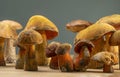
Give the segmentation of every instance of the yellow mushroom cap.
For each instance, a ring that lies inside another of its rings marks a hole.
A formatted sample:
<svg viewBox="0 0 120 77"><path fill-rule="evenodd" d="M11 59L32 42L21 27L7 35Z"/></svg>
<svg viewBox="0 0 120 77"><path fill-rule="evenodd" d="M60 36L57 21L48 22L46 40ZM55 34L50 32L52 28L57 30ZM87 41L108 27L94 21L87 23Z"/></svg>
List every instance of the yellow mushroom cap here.
<svg viewBox="0 0 120 77"><path fill-rule="evenodd" d="M18 36L17 43L19 43L23 45L24 45L27 44L25 45L30 44L39 44L43 42L42 36L37 32L33 30L24 30L21 32L20 33Z"/></svg>
<svg viewBox="0 0 120 77"><path fill-rule="evenodd" d="M25 28L26 29L33 29L39 32L40 31L45 31L45 33L47 37L48 40L55 38L58 34L58 29L54 23L52 22L47 18L41 15L35 15L31 17L28 22Z"/></svg>

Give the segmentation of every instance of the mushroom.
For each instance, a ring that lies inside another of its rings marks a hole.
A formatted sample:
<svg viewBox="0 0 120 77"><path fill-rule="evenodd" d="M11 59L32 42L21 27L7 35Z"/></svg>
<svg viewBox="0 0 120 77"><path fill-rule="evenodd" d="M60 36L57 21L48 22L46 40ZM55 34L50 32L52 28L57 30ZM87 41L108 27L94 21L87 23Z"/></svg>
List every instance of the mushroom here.
<svg viewBox="0 0 120 77"><path fill-rule="evenodd" d="M57 51L55 51L58 56L58 65L59 69L63 72L70 72L74 70L73 67L73 61L70 55L70 53L69 53L71 48L72 48L71 44L67 43L62 43L64 44L60 44L60 46L55 50Z"/></svg>
<svg viewBox="0 0 120 77"><path fill-rule="evenodd" d="M110 52L106 51L101 51L103 52L99 52L92 56L91 59L91 60L99 62L104 64L103 68L103 72L108 73L113 73L114 71L113 67L112 66L115 62L113 61L116 61L116 58L114 54Z"/></svg>
<svg viewBox="0 0 120 77"><path fill-rule="evenodd" d="M37 44L36 47L36 57L38 65L47 65L48 63L47 59L45 55L45 49L47 45L47 40L50 40L54 38L58 35L58 29L53 22L52 22L47 18L41 15L35 15L31 17L28 22L25 28L26 29L33 29L37 31L41 34L43 39L43 43L41 44Z"/></svg>
<svg viewBox="0 0 120 77"><path fill-rule="evenodd" d="M36 55L35 52L36 54L35 48L35 44L39 44L43 42L42 36L37 32L33 30L29 29L31 30L24 30L21 32L20 33L17 40L18 44L22 44L20 45L24 46L25 50L25 58L24 62L25 60L24 65L24 70L27 71L37 71L38 70L37 65L36 59Z"/></svg>
<svg viewBox="0 0 120 77"><path fill-rule="evenodd" d="M5 66L6 64L5 65L4 55L4 51L3 47L4 49L5 39L6 39L10 38L15 39L17 38L17 34L15 30L16 29L14 29L7 24L1 23L0 21L0 66Z"/></svg>
<svg viewBox="0 0 120 77"><path fill-rule="evenodd" d="M91 25L92 25L92 23L88 21L82 20L75 20L73 21L72 21L66 24L66 29L67 29L73 32L78 32L86 28Z"/></svg>
<svg viewBox="0 0 120 77"><path fill-rule="evenodd" d="M107 50L107 52L110 48L109 41L109 39L111 35L112 34L116 31L114 27L106 23L96 23L92 25L83 30L82 30L79 32L77 34L75 38L74 43L77 45L75 46L80 46L76 44L78 43L76 42L78 42L85 39L86 40L90 40L95 46L92 51L91 53L90 51L91 56L99 52L101 52L101 50ZM90 61L89 66L88 64L88 68L97 68L102 67L102 65L96 62ZM93 65L94 63L94 67Z"/></svg>
<svg viewBox="0 0 120 77"><path fill-rule="evenodd" d="M46 55L49 59L51 56L50 64L49 62L49 67L52 69L58 69L58 57L56 53L55 52L58 47L59 47L60 43L55 41L54 41L49 44L48 45L46 49Z"/></svg>
<svg viewBox="0 0 120 77"><path fill-rule="evenodd" d="M90 58L91 54L90 54L92 51L92 49L94 46L92 42L88 40L82 40L78 41L77 43L75 43L74 47L74 51L78 54L74 60L74 67L75 71L86 71L88 65L90 61Z"/></svg>
<svg viewBox="0 0 120 77"><path fill-rule="evenodd" d="M8 63L12 63L16 61L16 54L15 47L13 47L13 44L15 40L10 38L6 38L5 41L5 51L4 49L5 61ZM3 20L1 21L0 22L0 23L4 24L8 24L6 25L10 26L10 28L16 31L17 30L18 30L22 29L22 25L19 23L13 20Z"/></svg>

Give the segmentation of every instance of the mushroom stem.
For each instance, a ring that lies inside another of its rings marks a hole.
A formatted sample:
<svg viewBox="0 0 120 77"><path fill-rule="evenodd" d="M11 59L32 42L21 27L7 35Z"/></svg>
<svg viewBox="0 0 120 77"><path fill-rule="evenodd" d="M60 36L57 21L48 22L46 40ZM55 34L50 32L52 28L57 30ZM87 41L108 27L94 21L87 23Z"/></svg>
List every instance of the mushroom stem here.
<svg viewBox="0 0 120 77"><path fill-rule="evenodd" d="M24 66L24 70L27 71L37 71L38 70L37 65L36 59L35 56L36 58L35 53L35 46L31 44L32 45L26 45L25 59Z"/></svg>
<svg viewBox="0 0 120 77"><path fill-rule="evenodd" d="M49 66L51 69L58 69L58 56L53 56L55 57L51 57L50 63Z"/></svg>
<svg viewBox="0 0 120 77"><path fill-rule="evenodd" d="M114 71L113 67L111 66L113 65L108 65L104 64L103 68L103 72L106 73L113 73Z"/></svg>
<svg viewBox="0 0 120 77"><path fill-rule="evenodd" d="M47 59L45 49L47 45L47 38L45 32L46 31L41 31L38 33L40 33L43 39L43 43L39 44L36 45L36 50L35 48L36 52L36 56L37 64L40 66L44 66L48 65L48 57Z"/></svg>
<svg viewBox="0 0 120 77"><path fill-rule="evenodd" d="M5 39L4 38L0 38L0 66L6 66L6 64L4 58L4 41Z"/></svg>
<svg viewBox="0 0 120 77"><path fill-rule="evenodd" d="M18 69L23 69L24 67L24 61L25 53L25 49L21 47L20 48L18 55L18 58L17 59L15 68Z"/></svg>

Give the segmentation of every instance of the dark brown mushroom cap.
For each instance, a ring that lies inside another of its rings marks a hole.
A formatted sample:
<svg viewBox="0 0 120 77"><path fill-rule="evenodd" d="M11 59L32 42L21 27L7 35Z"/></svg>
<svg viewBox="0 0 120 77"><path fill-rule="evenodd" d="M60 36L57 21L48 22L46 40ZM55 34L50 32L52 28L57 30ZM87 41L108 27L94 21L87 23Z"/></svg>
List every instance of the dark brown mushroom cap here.
<svg viewBox="0 0 120 77"><path fill-rule="evenodd" d="M23 45L32 44L39 44L43 42L42 36L36 31L32 30L24 30L21 32L20 33L18 36L17 42Z"/></svg>
<svg viewBox="0 0 120 77"><path fill-rule="evenodd" d="M93 46L94 48L94 45L91 41L87 40L79 40L81 41L77 41L74 45L74 50L76 53L80 53L81 48L84 46L86 46L89 50L91 53Z"/></svg>
<svg viewBox="0 0 120 77"><path fill-rule="evenodd" d="M113 46L120 45L120 30L118 30L112 34L109 40L109 44Z"/></svg>
<svg viewBox="0 0 120 77"><path fill-rule="evenodd" d="M82 20L75 20L73 21L72 21L66 24L66 29L67 29L73 32L78 32L86 28L91 25L92 25L92 23L88 21Z"/></svg>
<svg viewBox="0 0 120 77"><path fill-rule="evenodd" d="M49 43L46 49L46 56L48 57L52 57L57 55L55 52L58 47L59 47L60 43L60 42L53 41L52 43L51 41L50 45Z"/></svg>
<svg viewBox="0 0 120 77"><path fill-rule="evenodd" d="M78 40L87 39L85 40L90 40L91 41L96 40L107 34L111 34L115 32L116 31L114 27L106 23L98 23L94 24L79 32L77 34L75 38L75 44Z"/></svg>
<svg viewBox="0 0 120 77"><path fill-rule="evenodd" d="M115 27L117 30L120 29L120 15L118 14L114 14L112 15L106 16L99 19L96 23L107 23Z"/></svg>
<svg viewBox="0 0 120 77"><path fill-rule="evenodd" d="M39 32L41 31L45 31L45 33L47 37L48 40L50 40L56 37L57 35L58 37L58 29L54 23L52 22L47 18L41 15L35 15L31 17L28 22L25 28L26 29L33 29Z"/></svg>

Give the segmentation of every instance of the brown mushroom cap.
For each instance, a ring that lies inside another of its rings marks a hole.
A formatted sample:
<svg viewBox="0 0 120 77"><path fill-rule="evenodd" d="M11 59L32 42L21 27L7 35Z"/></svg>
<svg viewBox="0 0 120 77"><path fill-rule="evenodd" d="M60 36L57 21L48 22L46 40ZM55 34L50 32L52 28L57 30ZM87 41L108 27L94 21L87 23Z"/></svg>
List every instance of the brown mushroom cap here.
<svg viewBox="0 0 120 77"><path fill-rule="evenodd" d="M21 32L20 33L18 36L17 42L23 45L32 44L39 44L43 42L42 36L37 32L33 30L24 30Z"/></svg>
<svg viewBox="0 0 120 77"><path fill-rule="evenodd" d="M96 23L107 23L115 27L117 30L120 29L120 15L118 14L114 14L112 15L103 17L99 19Z"/></svg>
<svg viewBox="0 0 120 77"><path fill-rule="evenodd" d="M45 33L47 37L48 40L55 38L58 34L58 29L54 23L52 22L47 18L41 15L35 15L31 17L28 22L25 29L33 29L39 32L40 31L45 31Z"/></svg>
<svg viewBox="0 0 120 77"><path fill-rule="evenodd" d="M92 25L92 23L88 21L82 20L75 20L73 21L72 21L66 24L66 29L67 29L73 32L78 32L86 28L91 25Z"/></svg>
<svg viewBox="0 0 120 77"><path fill-rule="evenodd" d="M87 40L79 40L81 41L77 41L74 45L74 50L76 53L80 53L80 49L84 46L87 46L90 52L91 52L93 47L94 47L94 45L91 41Z"/></svg>
<svg viewBox="0 0 120 77"><path fill-rule="evenodd" d="M109 40L109 44L113 46L120 45L120 30L117 30L117 31L113 33Z"/></svg>
<svg viewBox="0 0 120 77"><path fill-rule="evenodd" d="M114 27L106 23L97 23L95 24L94 24L81 31L76 35L75 40L75 44L78 40L87 39L85 40L90 40L90 41L98 39L107 34L111 34L116 31Z"/></svg>
<svg viewBox="0 0 120 77"><path fill-rule="evenodd" d="M60 42L56 42L54 41L49 44L48 45L46 49L46 56L48 57L52 57L57 55L55 52L57 48L58 46L59 48Z"/></svg>

